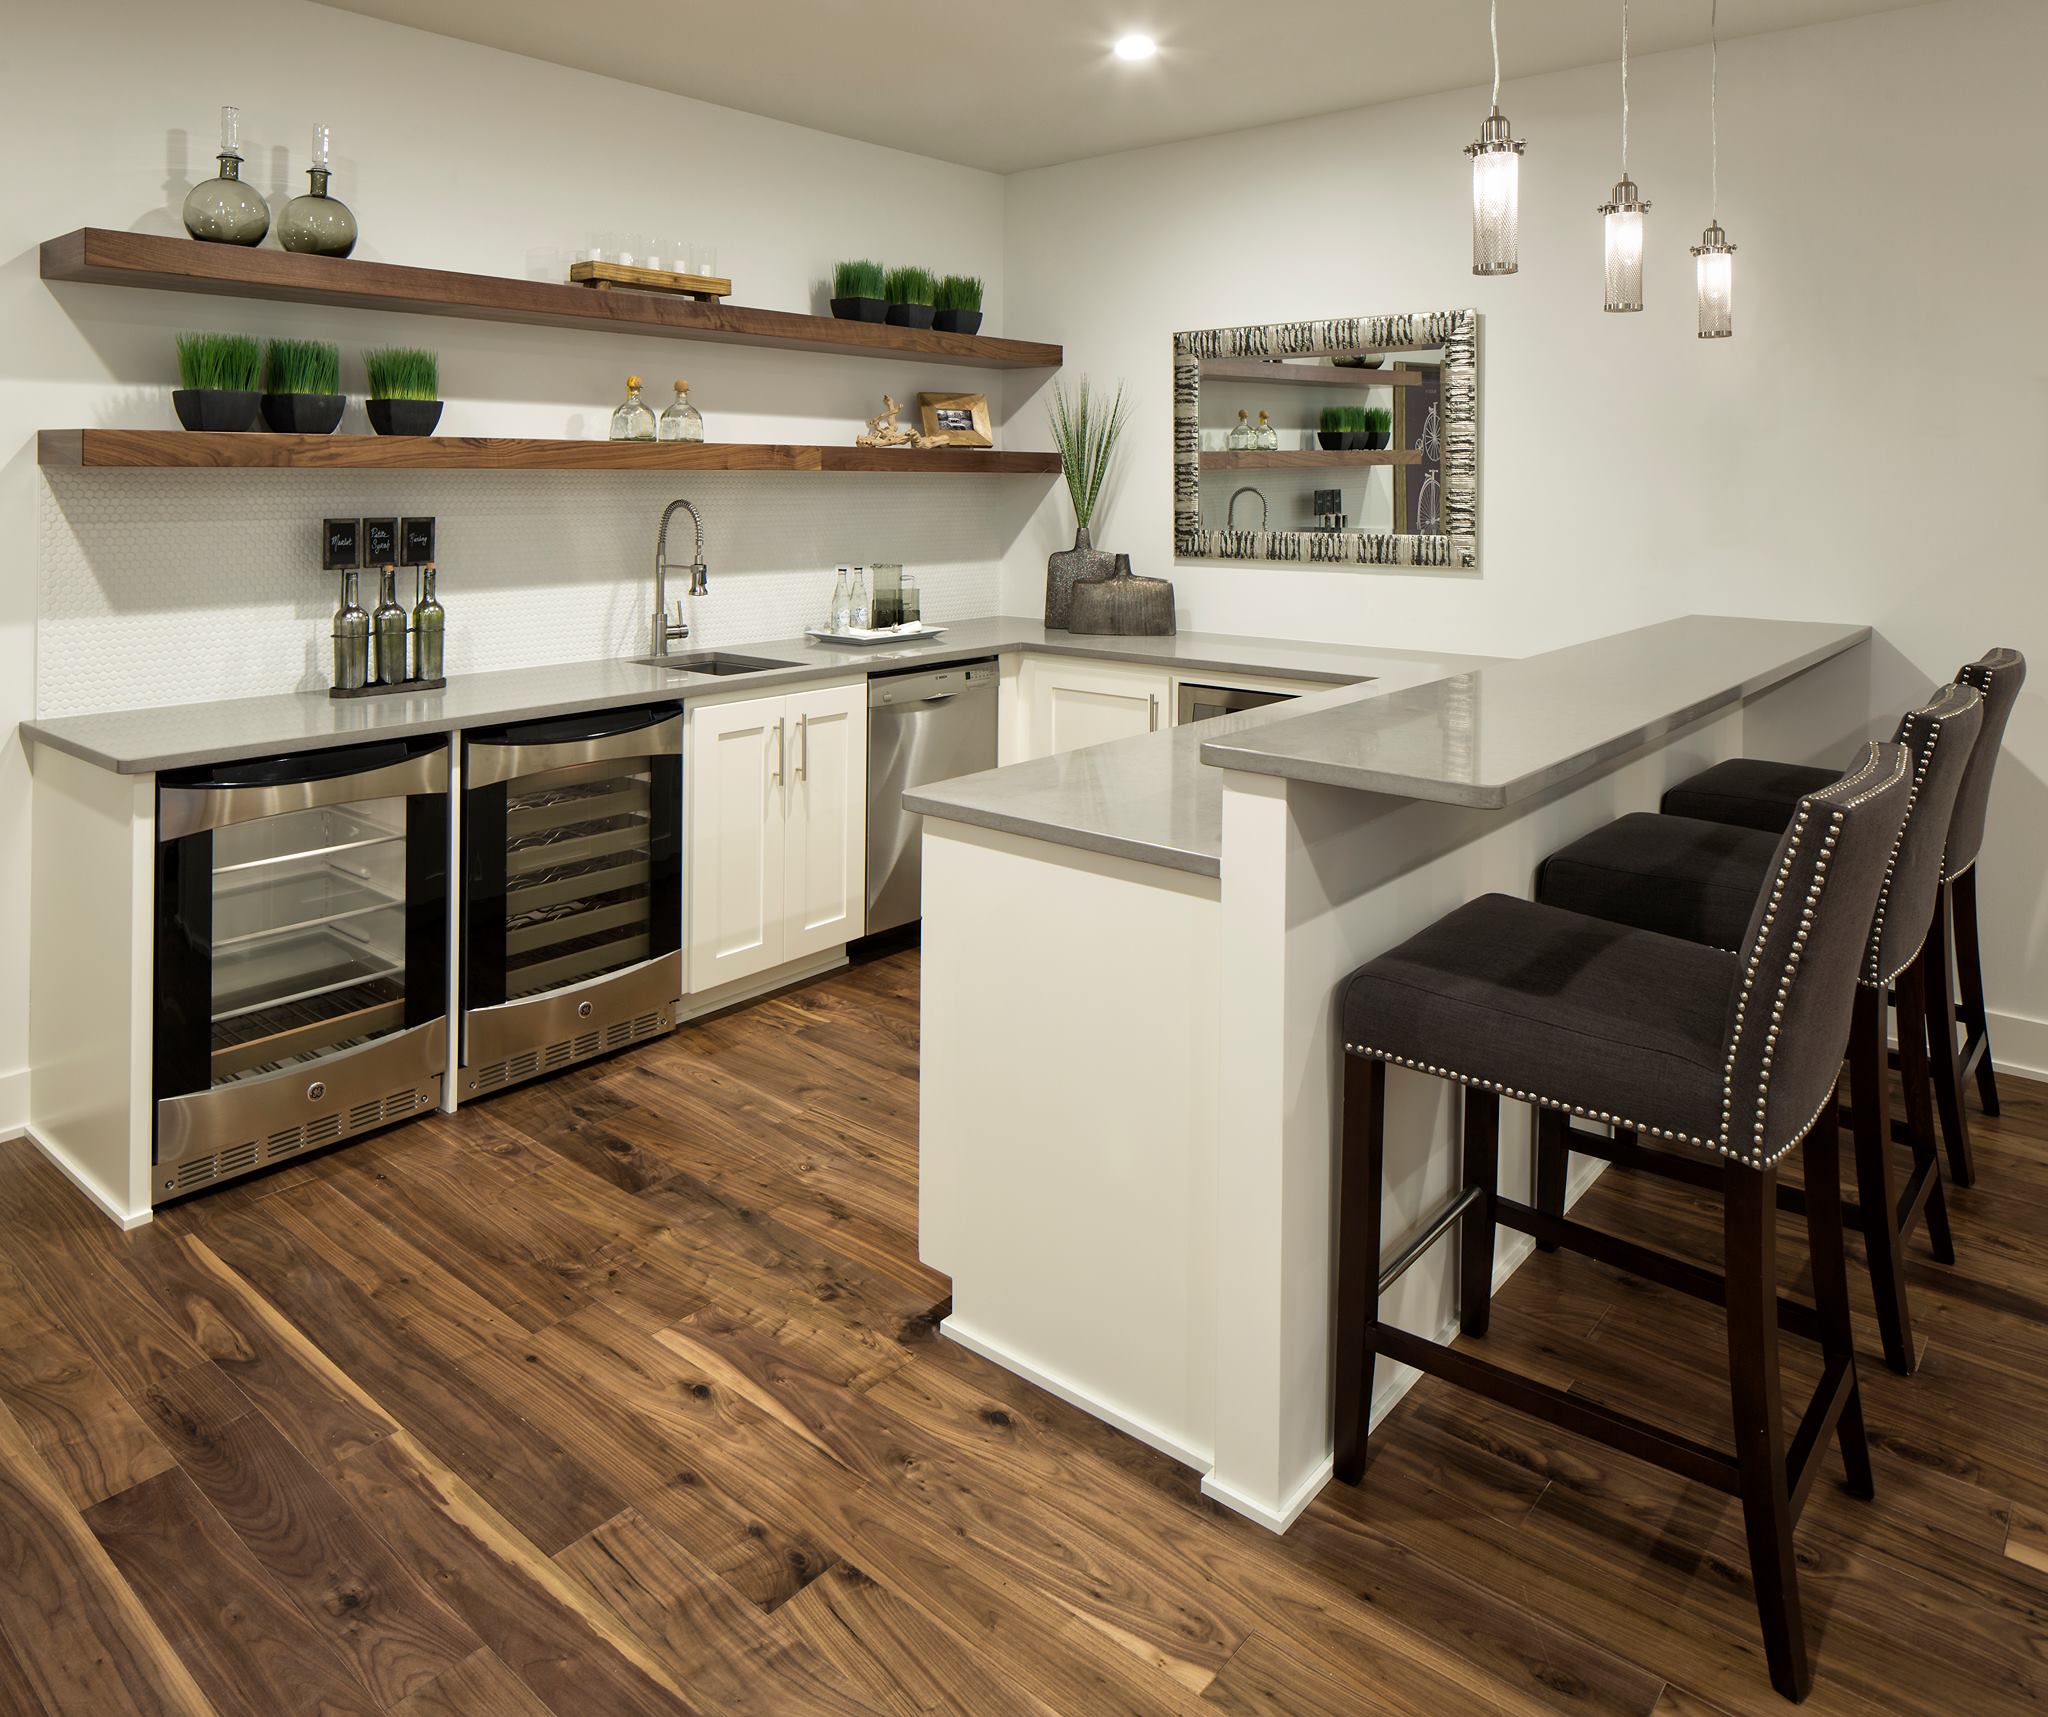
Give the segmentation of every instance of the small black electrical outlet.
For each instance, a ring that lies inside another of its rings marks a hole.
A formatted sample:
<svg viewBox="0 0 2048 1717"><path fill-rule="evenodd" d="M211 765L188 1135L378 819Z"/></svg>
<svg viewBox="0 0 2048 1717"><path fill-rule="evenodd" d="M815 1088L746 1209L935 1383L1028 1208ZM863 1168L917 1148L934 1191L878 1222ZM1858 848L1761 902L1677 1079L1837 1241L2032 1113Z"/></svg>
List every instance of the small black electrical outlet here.
<svg viewBox="0 0 2048 1717"><path fill-rule="evenodd" d="M323 569L330 571L350 569L360 566L360 521L351 518L323 520Z"/></svg>
<svg viewBox="0 0 2048 1717"><path fill-rule="evenodd" d="M393 518L365 518L362 522L362 544L363 564L373 568L398 564L397 520Z"/></svg>
<svg viewBox="0 0 2048 1717"><path fill-rule="evenodd" d="M436 561L436 520L432 517L404 518L401 525L402 554L400 563L409 567L416 567Z"/></svg>

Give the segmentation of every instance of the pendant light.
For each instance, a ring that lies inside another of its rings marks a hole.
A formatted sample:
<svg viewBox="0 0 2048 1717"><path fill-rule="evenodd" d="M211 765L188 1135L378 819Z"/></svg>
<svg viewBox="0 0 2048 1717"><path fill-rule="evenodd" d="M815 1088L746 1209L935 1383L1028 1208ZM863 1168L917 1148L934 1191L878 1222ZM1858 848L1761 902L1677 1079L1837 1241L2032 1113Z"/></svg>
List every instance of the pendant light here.
<svg viewBox="0 0 2048 1717"><path fill-rule="evenodd" d="M1510 137L1509 124L1499 107L1500 67L1497 26L1497 0L1490 0L1490 30L1493 58L1493 93L1491 113L1480 128L1478 140L1464 150L1473 160L1472 273L1483 276L1512 274L1518 271L1519 159L1525 144Z"/></svg>
<svg viewBox="0 0 2048 1717"><path fill-rule="evenodd" d="M1736 247L1728 242L1718 219L1718 71L1717 0L1710 0L1710 146L1711 180L1710 223L1703 233L1701 243L1690 250L1696 261L1699 339L1727 338L1732 335L1732 259Z"/></svg>
<svg viewBox="0 0 2048 1717"><path fill-rule="evenodd" d="M1604 309L1609 312L1639 312L1643 307L1642 289L1644 244L1644 216L1650 206L1627 173L1628 120L1628 0L1622 0L1622 79L1621 178L1612 189L1609 202L1599 207L1604 219L1605 284Z"/></svg>

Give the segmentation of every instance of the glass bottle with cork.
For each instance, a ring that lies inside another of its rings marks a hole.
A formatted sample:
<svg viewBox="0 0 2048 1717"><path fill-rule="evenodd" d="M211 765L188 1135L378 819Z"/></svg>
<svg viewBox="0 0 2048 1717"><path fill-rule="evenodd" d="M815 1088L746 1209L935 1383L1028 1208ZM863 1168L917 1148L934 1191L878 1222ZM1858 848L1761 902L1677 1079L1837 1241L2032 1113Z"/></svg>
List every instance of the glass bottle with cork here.
<svg viewBox="0 0 2048 1717"><path fill-rule="evenodd" d="M706 439L702 414L689 402L689 385L686 380L679 379L674 382L674 400L661 414L658 424L658 439L665 442L701 443Z"/></svg>
<svg viewBox="0 0 2048 1717"><path fill-rule="evenodd" d="M657 439L656 416L641 398L641 379L636 375L627 377L627 396L611 416L609 439L616 441L634 441L651 442Z"/></svg>

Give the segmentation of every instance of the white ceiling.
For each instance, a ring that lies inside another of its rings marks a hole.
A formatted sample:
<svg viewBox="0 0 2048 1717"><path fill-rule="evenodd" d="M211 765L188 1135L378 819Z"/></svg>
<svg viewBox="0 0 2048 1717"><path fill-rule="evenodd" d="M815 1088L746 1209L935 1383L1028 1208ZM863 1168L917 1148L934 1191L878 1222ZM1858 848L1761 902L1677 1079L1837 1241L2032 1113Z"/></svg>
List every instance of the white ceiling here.
<svg viewBox="0 0 2048 1717"><path fill-rule="evenodd" d="M323 0L328 5L865 141L1003 172L1480 84L1490 79L1486 0L738 0ZM1618 58L1618 0L1502 0L1503 74L1514 78ZM1920 0L1721 0L1724 39L1900 8ZM1631 11L1631 51L1647 53L1706 41L1709 0L1651 0ZM1153 34L1161 48L1156 60L1130 65L1111 57L1111 42L1130 30Z"/></svg>

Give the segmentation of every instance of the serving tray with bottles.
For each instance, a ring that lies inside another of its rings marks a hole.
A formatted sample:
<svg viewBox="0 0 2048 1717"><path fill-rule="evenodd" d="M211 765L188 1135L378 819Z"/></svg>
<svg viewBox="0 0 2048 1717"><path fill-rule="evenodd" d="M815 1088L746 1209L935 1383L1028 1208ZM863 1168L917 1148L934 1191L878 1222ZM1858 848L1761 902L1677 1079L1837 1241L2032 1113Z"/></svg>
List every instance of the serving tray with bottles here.
<svg viewBox="0 0 2048 1717"><path fill-rule="evenodd" d="M807 633L810 638L822 643L855 647L938 638L944 634L945 628L928 625L920 622L911 622L895 627L836 631L823 628L810 628Z"/></svg>

